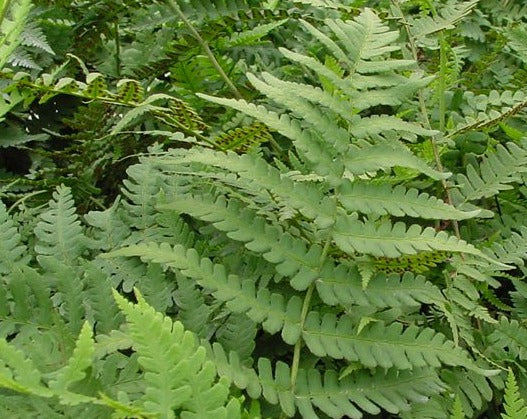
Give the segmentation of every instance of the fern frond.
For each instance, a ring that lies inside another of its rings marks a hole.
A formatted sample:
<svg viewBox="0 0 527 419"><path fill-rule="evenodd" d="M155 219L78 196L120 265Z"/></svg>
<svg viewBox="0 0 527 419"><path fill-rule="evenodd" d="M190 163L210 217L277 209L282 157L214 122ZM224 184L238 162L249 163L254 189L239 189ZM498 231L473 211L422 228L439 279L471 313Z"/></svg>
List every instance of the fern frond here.
<svg viewBox="0 0 527 419"><path fill-rule="evenodd" d="M52 256L66 264L70 265L74 265L76 260L86 249L86 240L78 217L75 212L76 211L70 187L60 186L53 194L53 198L48 205L49 209L40 215L40 220L35 229L35 235L38 240L34 250L40 255L45 256Z"/></svg>
<svg viewBox="0 0 527 419"><path fill-rule="evenodd" d="M214 139L215 144L223 150L232 150L238 153L244 153L254 148L263 143L271 141L272 137L265 125L258 122L253 123L253 124L243 127L232 129Z"/></svg>
<svg viewBox="0 0 527 419"><path fill-rule="evenodd" d="M452 408L450 419L465 419L465 415L459 395L456 395Z"/></svg>
<svg viewBox="0 0 527 419"><path fill-rule="evenodd" d="M59 396L62 402L66 404L75 404L87 401L85 396L69 393L68 390L71 385L84 379L86 375L85 370L92 365L95 348L91 327L88 322L85 322L82 328L73 353L66 366L57 371L53 374L53 378L49 382L49 388L56 392Z"/></svg>
<svg viewBox="0 0 527 419"><path fill-rule="evenodd" d="M436 232L432 227L423 228L415 223L408 228L401 222L391 224L388 220L378 224L371 221L360 221L351 216L339 216L335 225L333 237L338 247L348 254L362 253L380 257L399 257L406 254L415 254L421 251L437 250L451 252L459 252L472 254L497 264L500 263L490 258L470 244L453 236L449 236L445 231Z"/></svg>
<svg viewBox="0 0 527 419"><path fill-rule="evenodd" d="M251 104L243 100L239 100L220 98L203 94L196 94L200 97L214 103L235 109L261 122L281 134L290 139L295 145L306 157L310 162L316 165L317 172L322 175L328 174L330 167L335 166L331 152L333 147L329 144L325 143L323 148L315 134L303 129L298 121L285 114L280 115L275 112L267 110L264 106ZM336 138L338 143L344 142L342 136ZM325 140L332 140L328 136Z"/></svg>
<svg viewBox="0 0 527 419"><path fill-rule="evenodd" d="M415 66L415 62L411 60L385 60L381 64L375 59L388 53L400 49L392 43L399 37L398 31L391 31L375 14L371 9L365 8L360 15L356 17L353 21L327 20L326 23L342 44L344 48L342 55L349 58L345 61L348 65L349 74L352 78L356 71L358 74L369 74L381 71L386 72L403 69Z"/></svg>
<svg viewBox="0 0 527 419"><path fill-rule="evenodd" d="M145 370L144 378L149 387L140 401L150 413L166 418L175 418L178 410L183 417L209 417L213 412L220 418L227 418L228 413L233 411L229 406L229 391L227 381L222 379L216 382L216 372L213 363L206 359L206 349L198 345L195 337L191 332L185 331L181 323L175 322L157 312L147 304L140 294L136 293L138 304L131 304L114 291L117 303L126 316L129 326L129 333L133 341L134 348L139 355L139 363Z"/></svg>
<svg viewBox="0 0 527 419"><path fill-rule="evenodd" d="M180 275L176 274L177 288L174 294L174 299L175 303L178 308L178 320L181 321L187 330L191 331L201 338L207 338L210 334L210 324L211 308L205 302L203 290L197 287L193 281Z"/></svg>
<svg viewBox="0 0 527 419"><path fill-rule="evenodd" d="M527 329L521 326L518 321L514 319L510 320L505 316L501 318L499 323L493 332L487 338L491 346L502 349L507 348L509 353L513 356L523 360L527 359Z"/></svg>
<svg viewBox="0 0 527 419"><path fill-rule="evenodd" d="M332 314L326 314L322 317L316 312L311 312L307 317L302 335L311 352L318 356L330 356L336 359L345 359L349 361L358 361L366 367L371 368L379 366L386 368L395 367L400 370L431 366L438 367L443 363L454 366L462 365L468 368L474 367L466 352L446 339L444 335L436 333L433 329L425 329L411 326L403 330L403 326L397 322L385 327L381 322L376 322L365 327L359 333L354 333L355 328L351 318L346 316L339 318ZM326 343L328 339L332 342L331 346Z"/></svg>
<svg viewBox="0 0 527 419"><path fill-rule="evenodd" d="M272 22L264 24L257 25L253 28L239 32L234 33L226 42L226 46L228 47L251 46L255 44L270 33L270 32L286 23L289 19L285 19L277 20L276 22Z"/></svg>
<svg viewBox="0 0 527 419"><path fill-rule="evenodd" d="M527 416L527 407L525 402L521 396L519 390L513 371L509 370L507 379L506 383L504 399L504 405L503 405L505 412L501 414L502 419L519 419L523 418Z"/></svg>
<svg viewBox="0 0 527 419"><path fill-rule="evenodd" d="M465 201L476 200L484 197L488 198L497 194L501 191L512 189L511 183L520 182L521 178L520 174L527 172L527 149L525 144L518 145L514 143L508 143L506 148L498 143L495 152L488 153L481 162L478 171L473 165L468 165L466 175L461 174L457 176L457 182L459 186L459 192L463 197Z"/></svg>
<svg viewBox="0 0 527 419"><path fill-rule="evenodd" d="M88 214L84 215L84 220L93 228L91 232L91 247L103 250L108 250L114 248L131 234L131 230L123 221L119 210L120 202L118 198L109 208L103 211L90 211Z"/></svg>
<svg viewBox="0 0 527 419"><path fill-rule="evenodd" d="M256 323L245 314L237 313L231 313L228 317L217 330L215 334L217 340L227 352L234 351L238 353L240 361L244 364L249 360L255 347L255 343L254 341L257 331Z"/></svg>
<svg viewBox="0 0 527 419"><path fill-rule="evenodd" d="M98 267L95 263L91 262L84 267L84 276L83 281L85 289L82 293L83 304L86 308L86 315L90 322L95 325L96 330L101 333L110 333L111 330L117 329L122 322L122 316L117 307L111 293L112 287L111 281L107 274Z"/></svg>
<svg viewBox="0 0 527 419"><path fill-rule="evenodd" d="M173 293L175 289L175 285L171 277L170 279L159 265L152 264L147 266L145 274L136 285L136 287L141 293L146 302L156 310L163 313L173 306Z"/></svg>
<svg viewBox="0 0 527 419"><path fill-rule="evenodd" d="M463 122L459 124L453 132L449 133L448 138L453 138L466 132L480 130L488 130L494 128L507 119L522 112L527 105L527 100L525 95L522 91L518 91L513 94L509 91L504 92L501 96L495 91L492 91L489 97L482 95L481 99L479 102L480 95L473 98L469 95L467 101L476 109L465 109L470 114L465 117ZM503 101L505 105L498 109L487 109L487 105L503 105ZM471 97L474 103L470 103Z"/></svg>
<svg viewBox="0 0 527 419"><path fill-rule="evenodd" d="M467 417L473 417L474 413L482 409L486 402L492 400L493 394L493 390L487 378L477 372L460 368L444 369L439 377L447 384L452 392L460 399L463 410ZM494 381L492 385L500 388L499 381Z"/></svg>
<svg viewBox="0 0 527 419"><path fill-rule="evenodd" d="M78 333L82 326L85 312L83 297L83 282L76 268L52 256L40 257L39 258L39 263L47 272L48 276L53 277L57 289L55 297L55 301L68 320L69 326L73 333Z"/></svg>
<svg viewBox="0 0 527 419"><path fill-rule="evenodd" d="M492 250L498 260L503 263L511 264L515 264L519 266L524 266L525 262L524 262L527 258L527 227L519 225L518 232L513 231L510 237L498 242L493 243Z"/></svg>
<svg viewBox="0 0 527 419"><path fill-rule="evenodd" d="M0 201L0 273L4 274L8 274L18 265L22 266L28 263L30 258L26 246L22 244L21 236L16 227L11 217L7 213L5 205Z"/></svg>
<svg viewBox="0 0 527 419"><path fill-rule="evenodd" d="M21 44L25 46L34 47L43 51L47 52L48 54L55 55L54 51L49 44L41 28L34 22L30 22L26 24L21 34Z"/></svg>
<svg viewBox="0 0 527 419"><path fill-rule="evenodd" d="M441 251L433 251L429 252L422 252L412 255L403 256L396 258L389 258L377 257L368 262L372 264L375 269L387 273L403 273L408 271L416 273L423 273L430 270L433 267L448 260L450 253Z"/></svg>
<svg viewBox="0 0 527 419"><path fill-rule="evenodd" d="M42 375L32 361L24 356L22 352L2 338L0 341L0 360L2 364L0 375L0 386L6 388L23 393L29 394L33 393L45 397L50 397L50 392L42 384Z"/></svg>
<svg viewBox="0 0 527 419"><path fill-rule="evenodd" d="M207 349L209 354L209 358L214 360L219 376L228 378L230 382L240 389L245 390L250 397L256 399L261 397L262 387L257 374L254 369L243 364L240 359L238 352L234 351L231 351L227 354L221 345L217 341L211 345L207 345Z"/></svg>
<svg viewBox="0 0 527 419"><path fill-rule="evenodd" d="M413 169L434 179L439 180L448 178L451 174L437 171L428 166L424 161L416 156L406 147L400 142L378 139L372 143L364 141L359 142L355 145L351 145L347 156L343 156L343 161L346 169L355 175L361 175L398 166Z"/></svg>
<svg viewBox="0 0 527 419"><path fill-rule="evenodd" d="M357 419L363 417L362 411L374 415L379 414L382 408L393 414L408 410L412 402L421 402L428 397L440 393L444 388L443 383L431 369L415 369L411 372L391 370L385 372L378 370L371 373L366 370L361 370L340 380L337 372L333 370L326 370L323 374L315 369L300 369L298 373L296 388L293 393L290 388L290 368L285 364L278 361L274 374L269 360L260 357L258 364L258 372L260 381L262 385L264 397L272 404L280 404L283 411L290 416L294 415L296 408L303 417L318 417L315 408L332 418L339 418L345 416Z"/></svg>
<svg viewBox="0 0 527 419"><path fill-rule="evenodd" d="M10 2L4 1L0 6L0 15L4 18L0 22L0 69L2 69L5 65L10 56L20 43L22 41L21 34L24 28L24 25L31 10L32 4L30 0L15 0Z"/></svg>
<svg viewBox="0 0 527 419"><path fill-rule="evenodd" d="M469 211L465 212L457 209L433 196L424 193L420 193L415 189L406 189L403 185L398 185L394 187L388 184L378 184L367 182L356 181L354 182L344 182L341 188L339 196L340 201L348 211L353 212L357 211L369 214L417 217L428 219L453 219L460 220L470 218L477 216L480 212L479 210Z"/></svg>
<svg viewBox="0 0 527 419"><path fill-rule="evenodd" d="M144 234L151 226L155 224L156 212L153 206L154 199L160 190L160 180L158 176L155 176L156 170L150 165L145 163L131 166L127 169L127 173L130 179L122 181L125 187L122 192L131 202L123 202L123 206L130 213L129 225L136 228Z"/></svg>
<svg viewBox="0 0 527 419"><path fill-rule="evenodd" d="M363 289L361 276L356 268L351 269L341 264L335 269L323 269L319 279L315 282L318 294L324 303L330 305L340 304L344 307L348 307L354 304L362 306L371 306L380 308L407 306L418 306L422 304L439 304L445 300L439 289L420 275L416 276L408 272L401 276L395 275L376 274L370 281L367 288Z"/></svg>
<svg viewBox="0 0 527 419"><path fill-rule="evenodd" d="M453 29L457 23L470 14L477 5L480 0L472 0L447 5L440 10L438 16L430 17L426 16L410 22L411 26L410 29L413 36L417 38L421 38L445 30Z"/></svg>

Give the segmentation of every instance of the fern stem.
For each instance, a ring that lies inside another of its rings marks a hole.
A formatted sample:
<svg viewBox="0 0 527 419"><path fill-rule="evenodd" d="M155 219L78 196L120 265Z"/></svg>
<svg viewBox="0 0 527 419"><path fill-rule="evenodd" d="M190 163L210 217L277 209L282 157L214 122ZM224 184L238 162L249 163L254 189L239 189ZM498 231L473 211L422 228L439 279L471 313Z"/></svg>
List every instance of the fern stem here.
<svg viewBox="0 0 527 419"><path fill-rule="evenodd" d="M447 56L446 51L447 47L445 38L444 31L440 31L440 60L439 83L438 95L439 107L439 129L442 133L445 129L446 105L446 96L445 98L446 85Z"/></svg>
<svg viewBox="0 0 527 419"><path fill-rule="evenodd" d="M187 27L198 42L214 67L219 74L237 99L243 99L241 94L225 72L215 57L207 43L201 36L199 33L181 10L179 6L175 0L168 0L168 5L179 17Z"/></svg>
<svg viewBox="0 0 527 419"><path fill-rule="evenodd" d="M295 344L291 369L291 391L294 393L296 387L300 358L300 353L302 345L302 336L300 336L298 340ZM310 306L311 301L313 293L315 286L315 282L312 282L308 288L304 299L301 313L300 324L300 330L303 331L304 326ZM320 259L319 266L319 270L323 265L326 259L331 241L331 234L329 234L324 246Z"/></svg>

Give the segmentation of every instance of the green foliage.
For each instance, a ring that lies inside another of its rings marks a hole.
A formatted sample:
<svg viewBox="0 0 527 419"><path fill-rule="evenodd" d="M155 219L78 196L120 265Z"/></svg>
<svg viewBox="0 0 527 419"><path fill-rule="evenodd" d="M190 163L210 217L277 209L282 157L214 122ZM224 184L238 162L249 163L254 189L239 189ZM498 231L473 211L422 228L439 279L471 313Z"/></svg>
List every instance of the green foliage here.
<svg viewBox="0 0 527 419"><path fill-rule="evenodd" d="M349 1L139 1L11 1L0 4L0 188L0 412L6 417L150 417L177 418L344 417L459 418L527 416L524 405L527 353L527 288L524 283L527 242L527 151L525 28L520 0L443 1L407 0Z"/></svg>
<svg viewBox="0 0 527 419"><path fill-rule="evenodd" d="M524 417L527 413L527 408L524 401L520 395L519 390L514 374L509 370L508 376L505 389L504 402L504 408L505 412L500 416L505 419L512 419Z"/></svg>

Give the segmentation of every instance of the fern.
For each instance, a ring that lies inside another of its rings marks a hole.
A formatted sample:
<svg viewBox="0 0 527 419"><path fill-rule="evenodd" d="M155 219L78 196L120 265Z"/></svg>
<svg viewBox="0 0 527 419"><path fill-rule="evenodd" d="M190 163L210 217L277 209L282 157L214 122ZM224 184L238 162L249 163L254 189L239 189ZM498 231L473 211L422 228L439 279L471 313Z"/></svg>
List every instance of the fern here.
<svg viewBox="0 0 527 419"><path fill-rule="evenodd" d="M7 2L3 2L0 8L2 19L0 22L0 69L3 69L10 56L22 41L21 37L24 27L24 23L26 20L32 7L31 1L27 0L16 0L18 1Z"/></svg>
<svg viewBox="0 0 527 419"><path fill-rule="evenodd" d="M86 243L78 217L75 213L75 209L70 188L62 186L53 194L53 199L49 204L50 209L41 215L41 221L36 225L35 234L39 241L35 248L36 252L45 257L53 256L65 264L72 264L83 253L86 248Z"/></svg>
<svg viewBox="0 0 527 419"><path fill-rule="evenodd" d="M522 178L517 174L525 172L525 154L524 145L517 145L513 143L509 143L506 147L498 145L495 152L491 153L483 159L479 166L479 174L474 166L468 164L466 175L458 175L458 183L460 187L459 191L464 200L474 200L495 195L501 191L511 189L510 183L519 182Z"/></svg>
<svg viewBox="0 0 527 419"><path fill-rule="evenodd" d="M494 416L505 392L505 413L524 415L518 389L505 388L503 369L513 365L521 384L527 349L525 266L525 126L521 38L522 24L511 20L502 10L522 12L517 0L371 2L376 11L348 1L224 1L116 2L40 2L35 20L21 13L17 21L26 25L7 61L32 66L28 73L3 72L0 114L4 119L0 163L8 169L23 153L29 162L14 184L12 170L0 171L4 203L0 208L0 382L0 411L7 417L331 417L397 416L405 419ZM24 2L11 2L0 25L0 53L16 8ZM56 68L67 51L75 54ZM232 94L222 98L228 83ZM402 40L397 25L407 33Z"/></svg>
<svg viewBox="0 0 527 419"><path fill-rule="evenodd" d="M505 413L500 416L504 419L513 419L520 418L524 417L527 413L527 408L524 401L521 397L519 393L519 389L515 379L514 375L510 369L508 375L506 384L504 400L504 405Z"/></svg>
<svg viewBox="0 0 527 419"><path fill-rule="evenodd" d="M224 379L214 384L215 372L213 364L206 360L205 349L197 346L194 336L190 332L185 332L181 324L172 322L158 314L138 295L138 305L134 306L117 294L115 295L118 305L125 314L130 325L130 333L135 349L140 353L139 362L147 372L144 379L151 389L142 397L142 402L149 412L168 418L175 417L173 409L181 409L181 415L190 417L215 414L225 417L236 412L236 401L232 400L226 407L222 407L228 394L228 387ZM151 328L144 329L144 324L152 324Z"/></svg>

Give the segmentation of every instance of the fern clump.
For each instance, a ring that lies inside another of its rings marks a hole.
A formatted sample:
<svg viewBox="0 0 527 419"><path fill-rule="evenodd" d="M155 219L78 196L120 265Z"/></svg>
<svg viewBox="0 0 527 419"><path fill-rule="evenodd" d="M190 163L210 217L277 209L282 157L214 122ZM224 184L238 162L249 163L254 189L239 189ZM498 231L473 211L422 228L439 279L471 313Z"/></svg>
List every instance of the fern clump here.
<svg viewBox="0 0 527 419"><path fill-rule="evenodd" d="M403 419L434 418L523 417L527 352L527 288L523 282L527 247L526 124L524 24L506 17L523 10L514 0L370 2L369 8L352 1L254 1L78 2L32 2L12 0L0 6L0 184L0 412L7 417L34 417L330 418L399 417Z"/></svg>

